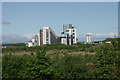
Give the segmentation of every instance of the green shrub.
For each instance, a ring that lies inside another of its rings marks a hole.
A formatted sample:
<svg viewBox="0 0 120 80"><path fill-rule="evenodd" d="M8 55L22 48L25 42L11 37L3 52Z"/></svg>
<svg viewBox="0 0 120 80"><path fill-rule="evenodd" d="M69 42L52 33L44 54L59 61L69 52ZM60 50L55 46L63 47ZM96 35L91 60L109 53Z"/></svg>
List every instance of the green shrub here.
<svg viewBox="0 0 120 80"><path fill-rule="evenodd" d="M62 57L56 56L54 57L56 58L52 58L52 65L51 65L53 69L55 69L58 74L60 75L60 79L70 79L68 78L76 80L84 78L93 78L94 74L94 70L89 70L86 68L86 64L90 62L93 62L94 58L89 58L94 56L84 55L86 56L82 55L70 55L66 54L66 55Z"/></svg>
<svg viewBox="0 0 120 80"><path fill-rule="evenodd" d="M3 57L2 66L2 70L3 74L2 72L3 79L16 79L20 78L23 79L27 78L31 79L35 78L33 79L44 80L51 79L51 80L55 78L57 78L57 77L54 72L55 71L51 69L50 66L51 64L48 58L45 57L45 53L44 51L38 52L40 51L37 51L37 55L35 56L24 55L20 56L10 55L4 55Z"/></svg>
<svg viewBox="0 0 120 80"><path fill-rule="evenodd" d="M99 78L104 78L102 79L111 78L115 79L119 78L120 74L119 76L119 68L118 67L120 63L120 59L118 59L119 53L120 52L116 51L116 49L114 47L106 45L104 45L104 46L98 49L97 52L96 56L97 60L96 64L95 64L97 68L96 73L96 77Z"/></svg>

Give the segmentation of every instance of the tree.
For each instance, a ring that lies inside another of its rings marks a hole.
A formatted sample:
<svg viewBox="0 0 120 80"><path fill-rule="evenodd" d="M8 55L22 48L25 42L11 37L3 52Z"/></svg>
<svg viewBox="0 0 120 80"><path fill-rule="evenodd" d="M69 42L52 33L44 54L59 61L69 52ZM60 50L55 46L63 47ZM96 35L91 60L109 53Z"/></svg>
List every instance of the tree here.
<svg viewBox="0 0 120 80"><path fill-rule="evenodd" d="M32 60L28 63L27 64L28 69L27 67L27 69L30 75L30 76L28 77L42 80L47 79L54 79L55 77L53 70L50 68L50 63L49 59L45 57L45 51L44 50L40 51L37 51L37 55L35 56L38 57Z"/></svg>

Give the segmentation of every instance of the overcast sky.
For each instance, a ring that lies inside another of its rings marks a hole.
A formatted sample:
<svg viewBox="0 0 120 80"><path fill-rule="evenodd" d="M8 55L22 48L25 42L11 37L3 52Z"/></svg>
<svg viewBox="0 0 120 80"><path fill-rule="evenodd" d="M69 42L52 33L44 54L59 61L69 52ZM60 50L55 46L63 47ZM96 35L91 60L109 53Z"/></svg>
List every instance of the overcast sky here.
<svg viewBox="0 0 120 80"><path fill-rule="evenodd" d="M2 21L3 25L2 29L3 33L2 34L4 38L3 37L3 42L5 39L5 42L7 38L11 39L10 36L14 36L14 37L15 38L10 41L15 41L16 37L19 42L19 39L15 36L20 35L18 36L21 42L21 38L23 38L23 41L30 39L33 35L34 34L38 33L38 32L43 26L47 26L51 27L54 32L59 36L62 31L63 27L62 29L63 24L73 24L76 28L79 41L83 41L85 37L86 34L92 34L95 40L97 39L100 40L104 39L108 37L114 37L114 35L118 33L118 3L116 2L3 2L2 5Z"/></svg>

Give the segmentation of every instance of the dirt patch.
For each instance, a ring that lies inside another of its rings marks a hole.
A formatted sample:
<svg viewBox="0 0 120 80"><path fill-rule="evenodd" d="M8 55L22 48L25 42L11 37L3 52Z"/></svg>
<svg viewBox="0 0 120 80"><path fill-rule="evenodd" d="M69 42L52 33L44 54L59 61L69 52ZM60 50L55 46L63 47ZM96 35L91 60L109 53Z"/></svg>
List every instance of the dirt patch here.
<svg viewBox="0 0 120 80"><path fill-rule="evenodd" d="M68 53L68 50L63 49L59 50L55 49L56 50L50 50L46 51L46 54L50 54L59 53Z"/></svg>
<svg viewBox="0 0 120 80"><path fill-rule="evenodd" d="M86 52L82 51L83 52L72 52L68 54L84 54L82 55L86 54L89 54L94 55L95 53Z"/></svg>
<svg viewBox="0 0 120 80"><path fill-rule="evenodd" d="M95 70L97 68L92 64L94 63L87 63L86 65L87 69L91 70Z"/></svg>
<svg viewBox="0 0 120 80"><path fill-rule="evenodd" d="M46 51L46 55L53 54L65 54L76 55L83 54L83 55L87 54L94 55L96 53L84 52L86 51L76 52L71 52L67 50L63 49L59 50L54 49L56 50L48 50ZM0 54L1 55L36 55L36 52L17 52L13 53L8 53Z"/></svg>
<svg viewBox="0 0 120 80"><path fill-rule="evenodd" d="M5 53L1 55L35 55L37 53L35 52L17 52L15 53Z"/></svg>

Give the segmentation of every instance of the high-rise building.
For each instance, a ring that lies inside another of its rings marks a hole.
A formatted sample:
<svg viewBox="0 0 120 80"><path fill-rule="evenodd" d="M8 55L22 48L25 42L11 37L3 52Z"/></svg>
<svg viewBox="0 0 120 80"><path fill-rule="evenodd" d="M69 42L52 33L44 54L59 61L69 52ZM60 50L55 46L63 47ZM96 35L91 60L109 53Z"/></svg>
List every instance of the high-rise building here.
<svg viewBox="0 0 120 80"><path fill-rule="evenodd" d="M75 26L74 28L72 24L67 24L69 25L63 25L63 32L60 34L62 34L61 41L62 44L71 45L75 44L76 43L77 43L76 30Z"/></svg>
<svg viewBox="0 0 120 80"><path fill-rule="evenodd" d="M92 36L90 35L86 35L86 43L92 43Z"/></svg>
<svg viewBox="0 0 120 80"><path fill-rule="evenodd" d="M34 36L32 39L32 41L28 42L27 45L29 47L35 46L39 46L49 44L61 44L72 45L76 43L77 43L76 32L75 26L74 28L72 24L67 24L69 25L63 25L63 28L62 37L57 37L53 30L49 27L44 27L40 29L38 35Z"/></svg>
<svg viewBox="0 0 120 80"><path fill-rule="evenodd" d="M39 45L53 44L57 44L57 37L50 27L42 27L44 28L40 29L39 34Z"/></svg>

